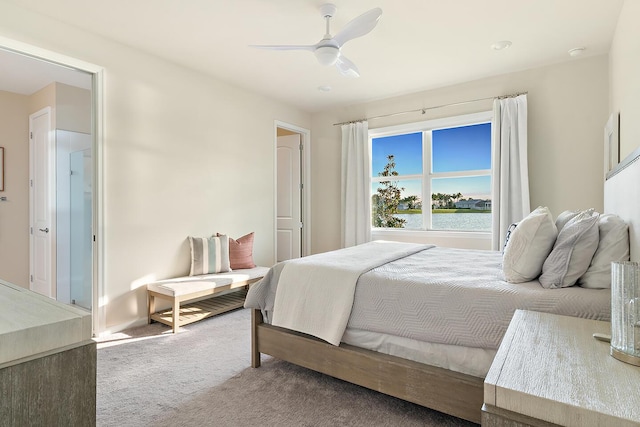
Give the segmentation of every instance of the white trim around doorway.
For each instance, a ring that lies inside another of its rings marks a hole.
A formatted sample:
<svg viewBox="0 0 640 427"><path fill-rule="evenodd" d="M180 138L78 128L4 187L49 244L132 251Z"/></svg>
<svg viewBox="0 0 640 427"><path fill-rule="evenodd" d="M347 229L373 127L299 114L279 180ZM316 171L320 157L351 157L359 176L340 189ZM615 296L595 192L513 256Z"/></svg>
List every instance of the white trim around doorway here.
<svg viewBox="0 0 640 427"><path fill-rule="evenodd" d="M274 156L274 225L273 229L274 237L274 264L276 260L277 248L277 199L275 190L277 187L277 129L282 128L300 134L303 149L302 182L304 191L302 204L303 208L303 235L302 256L306 256L311 254L311 161L311 141L310 130L287 123L276 120L274 123L274 144L273 148Z"/></svg>
<svg viewBox="0 0 640 427"><path fill-rule="evenodd" d="M92 321L92 331L94 336L98 336L106 327L106 294L104 286L105 281L104 272L105 236L103 232L104 226L104 181L103 177L104 169L103 161L104 133L104 68L100 66L25 43L0 36L0 48L9 51L88 73L93 75L92 100L93 115L92 132L93 136L94 170L92 182L94 190L93 199L93 238L94 242L93 259L93 284L92 288L93 298Z"/></svg>

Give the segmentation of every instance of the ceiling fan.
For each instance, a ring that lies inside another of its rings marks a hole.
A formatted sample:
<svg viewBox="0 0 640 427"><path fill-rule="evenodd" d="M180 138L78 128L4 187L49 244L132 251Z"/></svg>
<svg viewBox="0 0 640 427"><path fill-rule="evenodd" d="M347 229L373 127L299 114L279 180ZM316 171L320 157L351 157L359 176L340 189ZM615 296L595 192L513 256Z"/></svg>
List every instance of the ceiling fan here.
<svg viewBox="0 0 640 427"><path fill-rule="evenodd" d="M359 77L359 71L355 64L344 56L341 52L342 46L348 41L358 37L364 36L374 29L383 11L379 8L374 8L357 17L352 20L339 32L334 37L330 33L330 21L337 11L337 7L333 4L325 4L320 7L321 13L326 22L326 33L322 39L317 43L313 45L253 45L250 47L273 50L307 50L314 53L319 63L326 66L335 65L342 75L350 77Z"/></svg>

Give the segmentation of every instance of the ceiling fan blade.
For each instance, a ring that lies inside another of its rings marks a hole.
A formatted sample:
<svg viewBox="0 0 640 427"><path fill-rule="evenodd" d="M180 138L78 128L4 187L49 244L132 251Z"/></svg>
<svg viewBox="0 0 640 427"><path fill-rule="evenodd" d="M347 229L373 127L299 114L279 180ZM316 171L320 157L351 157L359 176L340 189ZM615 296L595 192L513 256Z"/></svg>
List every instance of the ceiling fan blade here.
<svg viewBox="0 0 640 427"><path fill-rule="evenodd" d="M350 21L344 28L333 37L340 47L346 42L350 40L364 35L373 30L382 14L382 10L379 8L374 8Z"/></svg>
<svg viewBox="0 0 640 427"><path fill-rule="evenodd" d="M316 45L249 45L249 47L267 50L307 50L312 52L316 49Z"/></svg>
<svg viewBox="0 0 640 427"><path fill-rule="evenodd" d="M339 56L336 62L336 66L342 75L355 78L360 76L359 71L355 64L343 55L339 55Z"/></svg>

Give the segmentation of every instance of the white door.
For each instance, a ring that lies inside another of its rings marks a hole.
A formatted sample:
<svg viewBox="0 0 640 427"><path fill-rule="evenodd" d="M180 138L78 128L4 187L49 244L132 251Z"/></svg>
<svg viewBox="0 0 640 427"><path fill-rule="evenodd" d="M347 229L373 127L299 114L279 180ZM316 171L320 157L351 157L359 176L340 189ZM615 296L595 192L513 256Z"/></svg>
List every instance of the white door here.
<svg viewBox="0 0 640 427"><path fill-rule="evenodd" d="M302 236L301 179L301 142L299 133L293 135L281 136L277 138L277 262L301 257Z"/></svg>
<svg viewBox="0 0 640 427"><path fill-rule="evenodd" d="M52 183L51 174L53 170L52 157L53 139L51 133L51 109L48 107L29 116L30 132L29 138L30 146L30 289L52 298L56 298L56 290L54 264L52 247L55 233L53 228L55 204L52 195Z"/></svg>

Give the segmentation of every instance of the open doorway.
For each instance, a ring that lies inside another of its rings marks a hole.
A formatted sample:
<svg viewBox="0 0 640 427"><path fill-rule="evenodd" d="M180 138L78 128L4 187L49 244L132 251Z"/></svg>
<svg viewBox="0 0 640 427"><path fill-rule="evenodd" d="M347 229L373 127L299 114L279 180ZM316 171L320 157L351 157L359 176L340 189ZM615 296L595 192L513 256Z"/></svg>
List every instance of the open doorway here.
<svg viewBox="0 0 640 427"><path fill-rule="evenodd" d="M0 279L29 289L68 304L74 304L93 313L93 332L98 332L104 316L98 304L102 290L100 277L102 252L99 236L99 214L102 209L99 196L101 155L100 150L102 68L9 39L0 39L0 61L3 65L3 72L0 76L0 109L11 108L19 118L15 124L4 122L0 128L7 151L4 202L0 207L0 259ZM8 232L6 224L10 224L15 229Z"/></svg>
<svg viewBox="0 0 640 427"><path fill-rule="evenodd" d="M310 254L310 175L309 171L310 157L310 131L280 122L276 122L276 225L275 229L276 255L276 263Z"/></svg>

